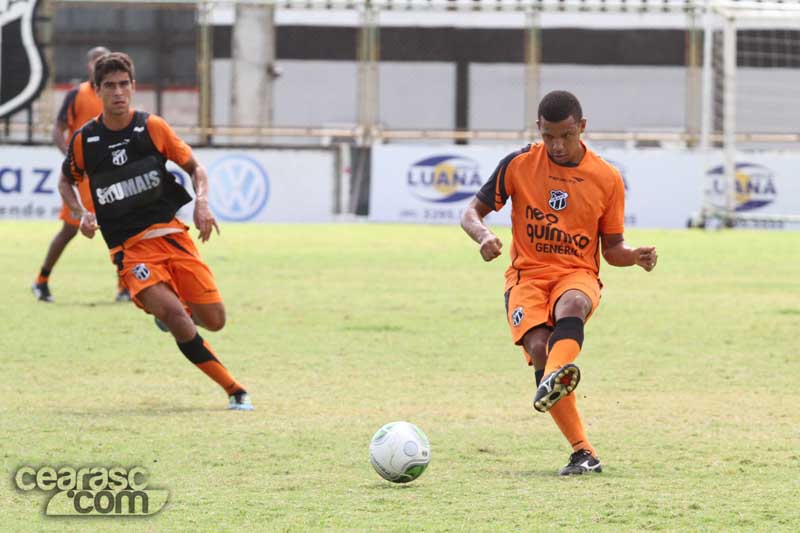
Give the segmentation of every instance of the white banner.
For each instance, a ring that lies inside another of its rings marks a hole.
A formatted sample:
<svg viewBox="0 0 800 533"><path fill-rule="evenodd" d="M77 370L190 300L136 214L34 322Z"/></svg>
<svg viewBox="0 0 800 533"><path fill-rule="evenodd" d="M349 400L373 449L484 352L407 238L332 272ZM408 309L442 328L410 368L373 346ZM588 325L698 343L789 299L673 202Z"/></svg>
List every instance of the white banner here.
<svg viewBox="0 0 800 533"><path fill-rule="evenodd" d="M0 146L0 219L23 219L56 218L61 210L61 199L57 189L63 155L55 148Z"/></svg>
<svg viewBox="0 0 800 533"><path fill-rule="evenodd" d="M193 151L197 160L208 170L210 184L209 203L216 217L222 222L324 222L332 220L334 204L335 158L332 151L279 149L261 150L199 149ZM61 207L61 200L57 187L63 157L56 148L3 146L0 149L0 219L45 219L57 217ZM168 168L191 193L192 189L189 177L174 164L169 163ZM178 213L187 223L192 220L192 203Z"/></svg>
<svg viewBox="0 0 800 533"><path fill-rule="evenodd" d="M370 192L369 217L370 221L459 224L460 213L491 174L501 159L515 148L455 145L449 146L425 145L377 145L373 147ZM510 225L510 209L507 205L501 212L490 214L487 220L490 224Z"/></svg>
<svg viewBox="0 0 800 533"><path fill-rule="evenodd" d="M675 150L632 150L610 149L598 151L600 155L619 170L624 179L626 192L625 225L629 228L639 227L646 228L675 228L686 227L688 220L701 209L703 185L701 175L704 168L705 158L699 153Z"/></svg>
<svg viewBox="0 0 800 533"><path fill-rule="evenodd" d="M457 224L461 211L489 177L501 159L521 147L487 146L386 145L374 147L372 158L370 220L385 222L404 222ZM641 150L608 149L597 152L618 168L623 176L626 188L626 227L661 228L685 228L690 218L699 212L705 196L711 205L724 205L725 184L721 173L722 155L719 151L702 153L684 150L645 149ZM737 211L751 215L766 214L800 214L800 179L794 174L800 166L800 153L764 153L740 155L737 165ZM509 224L508 207L487 219L490 224Z"/></svg>

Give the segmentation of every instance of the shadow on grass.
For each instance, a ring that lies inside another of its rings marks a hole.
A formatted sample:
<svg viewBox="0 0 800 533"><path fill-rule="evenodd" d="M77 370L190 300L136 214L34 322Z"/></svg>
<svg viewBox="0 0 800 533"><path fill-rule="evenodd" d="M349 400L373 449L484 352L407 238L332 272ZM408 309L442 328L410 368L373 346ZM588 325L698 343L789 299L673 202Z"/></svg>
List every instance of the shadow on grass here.
<svg viewBox="0 0 800 533"><path fill-rule="evenodd" d="M550 478L555 479L559 478L556 471L552 469L543 469L541 470L533 470L511 471L505 471L501 473L506 477L517 479L546 478Z"/></svg>
<svg viewBox="0 0 800 533"><path fill-rule="evenodd" d="M124 307L127 305L134 305L127 302L117 302L112 300L108 301L104 300L103 301L91 302L67 302L59 301L53 302L54 306L61 307L82 307L86 308L105 307L113 307L115 306Z"/></svg>
<svg viewBox="0 0 800 533"><path fill-rule="evenodd" d="M415 490L419 485L412 482L408 483L393 483L388 481L382 482L378 481L378 482L371 483L363 485L365 489L378 491L397 490Z"/></svg>
<svg viewBox="0 0 800 533"><path fill-rule="evenodd" d="M115 406L114 408L106 409L82 409L62 410L54 411L54 414L60 415L94 417L107 416L172 416L177 414L198 413L239 413L242 411L231 411L222 407L202 407L180 406L167 407L157 406L137 406L125 407Z"/></svg>

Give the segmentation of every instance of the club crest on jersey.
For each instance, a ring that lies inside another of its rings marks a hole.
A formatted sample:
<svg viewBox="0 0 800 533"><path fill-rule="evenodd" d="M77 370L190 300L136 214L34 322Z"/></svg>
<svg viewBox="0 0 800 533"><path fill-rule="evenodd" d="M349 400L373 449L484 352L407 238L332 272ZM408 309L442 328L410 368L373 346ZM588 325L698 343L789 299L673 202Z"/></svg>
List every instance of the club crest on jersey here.
<svg viewBox="0 0 800 533"><path fill-rule="evenodd" d="M519 326L522 321L524 317L524 312L523 307L519 306L519 307L515 308L513 312L511 317L513 326L515 327Z"/></svg>
<svg viewBox="0 0 800 533"><path fill-rule="evenodd" d="M567 199L569 195L568 193L560 190L550 190L550 198L548 202L549 205L553 210L558 211L565 209L567 206Z"/></svg>
<svg viewBox="0 0 800 533"><path fill-rule="evenodd" d="M0 63L0 117L12 116L17 110L29 106L39 95L46 82L47 71L37 33L34 29L34 21L39 0L0 0L0 56L4 59Z"/></svg>
<svg viewBox="0 0 800 533"><path fill-rule="evenodd" d="M128 160L127 153L125 148L120 148L122 149L112 151L112 160L113 164L117 166L121 166L125 164Z"/></svg>
<svg viewBox="0 0 800 533"><path fill-rule="evenodd" d="M141 263L135 266L132 271L134 275L138 280L143 281L147 280L150 276L150 272L146 265Z"/></svg>

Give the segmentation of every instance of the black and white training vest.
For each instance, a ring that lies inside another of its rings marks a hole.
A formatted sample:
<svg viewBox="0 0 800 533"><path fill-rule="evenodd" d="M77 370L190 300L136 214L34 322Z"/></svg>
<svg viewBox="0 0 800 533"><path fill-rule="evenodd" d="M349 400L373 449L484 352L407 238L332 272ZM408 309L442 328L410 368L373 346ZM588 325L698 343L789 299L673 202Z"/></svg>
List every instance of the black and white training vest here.
<svg viewBox="0 0 800 533"><path fill-rule="evenodd" d="M99 226L108 247L113 248L152 225L171 221L180 207L190 202L191 197L166 168L166 157L155 148L146 126L149 113L136 111L129 126L119 131L109 130L101 121L101 117L88 123L81 128L85 170L89 180Z"/></svg>

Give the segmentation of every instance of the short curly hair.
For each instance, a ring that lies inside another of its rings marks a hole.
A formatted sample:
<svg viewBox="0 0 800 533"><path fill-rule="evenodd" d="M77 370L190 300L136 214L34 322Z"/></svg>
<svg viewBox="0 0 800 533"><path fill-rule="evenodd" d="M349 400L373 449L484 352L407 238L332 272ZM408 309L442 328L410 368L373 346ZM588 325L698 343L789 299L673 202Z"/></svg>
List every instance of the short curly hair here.
<svg viewBox="0 0 800 533"><path fill-rule="evenodd" d="M545 95L541 101L538 108L538 118L543 118L550 122L560 122L572 116L576 122L580 121L583 117L582 107L576 96L570 92L563 90L556 90Z"/></svg>
<svg viewBox="0 0 800 533"><path fill-rule="evenodd" d="M104 77L113 72L127 72L132 82L135 79L133 62L127 54L119 52L111 52L101 56L95 61L93 77L95 86L100 87Z"/></svg>

